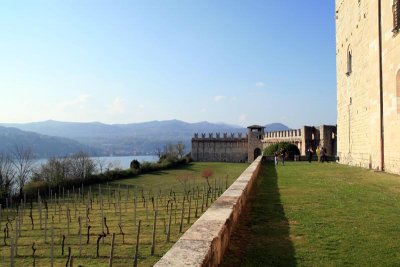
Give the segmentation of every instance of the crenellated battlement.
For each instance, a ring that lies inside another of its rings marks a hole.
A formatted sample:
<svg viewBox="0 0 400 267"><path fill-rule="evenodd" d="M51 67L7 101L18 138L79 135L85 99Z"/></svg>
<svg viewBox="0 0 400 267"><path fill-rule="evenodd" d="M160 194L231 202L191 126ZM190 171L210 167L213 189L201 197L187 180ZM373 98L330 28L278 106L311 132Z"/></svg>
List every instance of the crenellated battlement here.
<svg viewBox="0 0 400 267"><path fill-rule="evenodd" d="M221 140L221 141L225 140L229 141L236 140L241 140L246 139L248 138L247 134L245 135L242 134L244 133L229 133L231 134L225 133L227 132L221 134L221 133L217 132L219 133L211 133L205 134L207 133L200 133L202 134L196 133L194 134L194 138L191 140Z"/></svg>

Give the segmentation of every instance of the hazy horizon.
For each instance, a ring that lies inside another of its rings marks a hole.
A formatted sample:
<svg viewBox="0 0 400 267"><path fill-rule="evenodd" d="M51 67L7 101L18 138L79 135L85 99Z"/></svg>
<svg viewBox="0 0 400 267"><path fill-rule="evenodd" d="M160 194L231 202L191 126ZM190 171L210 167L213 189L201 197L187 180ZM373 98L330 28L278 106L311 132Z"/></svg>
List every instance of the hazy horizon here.
<svg viewBox="0 0 400 267"><path fill-rule="evenodd" d="M0 121L4 123L23 123L49 120L79 122L100 122L108 124L122 124L176 119L191 123L204 121L217 122L242 126L279 122L294 128L304 125L336 124L335 12L334 1L307 1L308 5L303 2L262 0L249 2L213 1L183 2L178 0L164 1L89 1L25 2L5 1L0 12L0 24L3 30L0 36L0 89L2 93L0 100Z"/></svg>

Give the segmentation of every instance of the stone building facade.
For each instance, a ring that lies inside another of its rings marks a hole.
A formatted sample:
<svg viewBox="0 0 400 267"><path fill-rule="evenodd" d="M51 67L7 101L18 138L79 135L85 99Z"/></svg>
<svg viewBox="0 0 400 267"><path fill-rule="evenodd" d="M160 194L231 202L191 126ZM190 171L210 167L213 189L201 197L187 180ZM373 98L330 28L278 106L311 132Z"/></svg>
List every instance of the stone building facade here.
<svg viewBox="0 0 400 267"><path fill-rule="evenodd" d="M338 155L341 163L388 171L394 173L400 173L400 139L398 135L400 129L400 0L336 0L336 44L337 66L337 103L338 117L337 121L338 141Z"/></svg>
<svg viewBox="0 0 400 267"><path fill-rule="evenodd" d="M273 144L284 142L290 143L296 145L299 149L301 155L307 155L307 150L310 146L313 148L314 152L318 145L325 148L328 156L336 156L337 139L336 138L336 126L332 125L322 125L317 127L313 126L303 126L302 128L293 130L281 131L267 132L262 142L264 148L269 146Z"/></svg>
<svg viewBox="0 0 400 267"><path fill-rule="evenodd" d="M253 126L249 126L246 136L241 133L233 134L223 133L222 137L219 132L215 134L209 133L207 137L203 132L200 137L197 133L192 140L192 147L191 156L194 161L225 162L251 162L258 156L262 154L262 143L261 141L264 135L264 127L255 125Z"/></svg>
<svg viewBox="0 0 400 267"><path fill-rule="evenodd" d="M225 162L252 162L260 155L264 149L270 145L282 142L287 142L297 145L302 155L306 155L307 147L312 146L314 150L318 145L325 147L329 156L336 156L336 126L322 125L318 127L310 126L305 126L300 129L283 131L269 132L265 133L263 126L254 125L248 127L246 137L240 133L236 135L224 133L222 136L218 133L209 133L208 137L204 132L200 137L198 133L192 139L192 150L191 155L194 161Z"/></svg>

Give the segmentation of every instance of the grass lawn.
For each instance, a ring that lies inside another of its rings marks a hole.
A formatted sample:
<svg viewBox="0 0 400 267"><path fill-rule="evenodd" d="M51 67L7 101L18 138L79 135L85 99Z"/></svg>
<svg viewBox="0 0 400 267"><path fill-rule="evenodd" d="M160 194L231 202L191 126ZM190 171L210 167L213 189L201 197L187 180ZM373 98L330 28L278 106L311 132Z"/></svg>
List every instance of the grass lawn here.
<svg viewBox="0 0 400 267"><path fill-rule="evenodd" d="M242 223L235 232L228 251L225 256L223 266L400 266L400 176L374 172L369 170L335 164L305 163L288 162L285 166L265 163L256 184L249 209L242 219Z"/></svg>
<svg viewBox="0 0 400 267"><path fill-rule="evenodd" d="M138 266L150 266L159 260L162 256L181 236L180 229L181 214L183 205L183 227L182 232L186 231L196 219L195 214L195 203L198 203L198 217L202 214L201 207L203 200L203 188L207 188L205 181L200 174L203 169L212 169L214 173L213 178L209 180L213 190L208 203L212 201L244 171L248 164L215 163L193 163L182 168L141 175L130 179L119 180L108 184L95 185L84 188L84 199L79 193L81 189L65 190L63 199L61 192L57 192L57 202L54 198L42 200L42 226L40 230L40 211L38 202L34 202L32 212L34 224L34 229L32 229L30 216L30 203L27 204L22 215L21 234L17 241L18 249L14 266L33 266L32 245L35 241L36 254L36 266L50 266L51 245L51 226L54 225L54 266L66 266L68 251L69 246L73 257L74 266L108 266L112 234L116 233L113 266L132 266L136 240L137 223L141 220L141 229L139 246L138 261ZM10 266L10 249L11 237L15 240L17 221L15 217L15 210L4 210L4 205L0 219L0 266ZM151 256L150 251L153 225L154 209L158 212L157 219L155 255ZM99 257L96 256L97 242L98 237L102 232L102 217L106 217L109 234L99 244ZM191 191L184 200L184 194L183 185L176 179L187 174L191 172L191 177L187 183L187 189ZM47 243L45 239L45 201L48 205L47 234ZM171 216L171 233L169 243L166 235L169 216ZM65 241L64 255L62 255L62 238L65 234ZM4 239L5 228L9 228L9 237ZM82 231L80 236L78 218L81 218ZM171 213L166 210L172 202L173 208ZM91 226L89 234L89 244L87 237L89 224ZM98 196L100 185L102 198ZM79 253L81 241L82 247L81 256ZM88 207L90 213L86 216ZM121 228L125 235L121 235ZM204 211L206 207L204 199ZM191 201L189 206L188 197ZM228 179L226 184L226 174Z"/></svg>

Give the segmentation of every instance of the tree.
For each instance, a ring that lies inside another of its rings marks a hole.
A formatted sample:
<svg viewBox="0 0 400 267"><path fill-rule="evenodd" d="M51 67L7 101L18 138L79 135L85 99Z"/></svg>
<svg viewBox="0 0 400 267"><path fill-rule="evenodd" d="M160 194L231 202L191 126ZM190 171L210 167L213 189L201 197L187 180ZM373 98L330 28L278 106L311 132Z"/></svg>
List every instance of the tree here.
<svg viewBox="0 0 400 267"><path fill-rule="evenodd" d="M12 163L15 169L16 173L16 180L20 195L21 197L23 192L23 188L32 172L34 166L35 160L34 154L30 148L26 148L21 145L15 145L14 149L11 151L12 157Z"/></svg>
<svg viewBox="0 0 400 267"><path fill-rule="evenodd" d="M183 174L180 178L179 176L177 179L183 186L185 195L188 195L189 193L190 192L187 184L188 184L188 181L190 185L190 180L191 180L193 176L192 173L187 173Z"/></svg>
<svg viewBox="0 0 400 267"><path fill-rule="evenodd" d="M158 158L158 160L160 160L162 156L162 154L163 154L161 149L160 148L156 148L156 150L155 151Z"/></svg>
<svg viewBox="0 0 400 267"><path fill-rule="evenodd" d="M12 192L13 185L15 176L15 171L10 156L4 153L0 153L0 198L2 199L10 196Z"/></svg>
<svg viewBox="0 0 400 267"><path fill-rule="evenodd" d="M209 182L209 178L213 175L213 171L210 169L205 169L207 170L203 170L201 174L202 177L206 180L208 187L208 191L211 191L211 187Z"/></svg>
<svg viewBox="0 0 400 267"><path fill-rule="evenodd" d="M56 185L58 184L65 179L66 175L67 166L66 165L67 161L64 159L62 159L54 157L55 158L51 158L45 163L40 166L36 172L35 170L32 176L32 179L45 181L50 185Z"/></svg>
<svg viewBox="0 0 400 267"><path fill-rule="evenodd" d="M179 158L183 158L185 152L183 151L185 151L185 147L184 143L180 142L179 141L177 145L176 145L178 156Z"/></svg>
<svg viewBox="0 0 400 267"><path fill-rule="evenodd" d="M292 160L295 155L300 155L300 152L297 146L296 145L285 142L280 142L282 143L273 144L264 149L264 155L269 156L273 156L275 152L280 152L282 148L285 148L287 152L288 158Z"/></svg>
<svg viewBox="0 0 400 267"><path fill-rule="evenodd" d="M137 160L135 159L131 161L130 166L130 167L132 170L136 170L140 169L140 162Z"/></svg>
<svg viewBox="0 0 400 267"><path fill-rule="evenodd" d="M103 173L103 171L106 167L107 165L107 161L106 159L102 157L97 157L99 158L96 158L95 162L99 171L101 172L99 173Z"/></svg>
<svg viewBox="0 0 400 267"><path fill-rule="evenodd" d="M94 162L86 153L82 152L79 152L75 154L68 158L68 166L67 168L69 173L68 176L71 179L85 179L91 176L96 170L96 165Z"/></svg>

